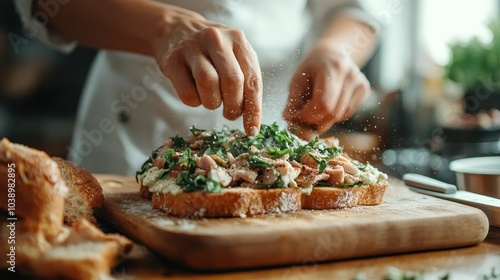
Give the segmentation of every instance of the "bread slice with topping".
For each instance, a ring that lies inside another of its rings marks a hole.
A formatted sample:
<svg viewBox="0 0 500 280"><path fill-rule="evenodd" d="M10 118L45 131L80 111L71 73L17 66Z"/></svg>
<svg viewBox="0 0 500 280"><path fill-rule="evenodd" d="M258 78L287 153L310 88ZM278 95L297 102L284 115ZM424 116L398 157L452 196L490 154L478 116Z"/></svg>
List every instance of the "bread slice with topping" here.
<svg viewBox="0 0 500 280"><path fill-rule="evenodd" d="M387 176L369 164L363 164L349 158L343 151L335 137L322 139L316 138L308 143L274 124L262 125L259 134L255 136L247 136L240 131L227 129L210 131L191 128L192 135L187 138L177 136L169 138L164 145L155 149L136 174L141 196L152 199L153 206L176 216L203 217L232 217L293 211L304 209L333 209L365 205L375 205L381 202L387 186Z"/></svg>

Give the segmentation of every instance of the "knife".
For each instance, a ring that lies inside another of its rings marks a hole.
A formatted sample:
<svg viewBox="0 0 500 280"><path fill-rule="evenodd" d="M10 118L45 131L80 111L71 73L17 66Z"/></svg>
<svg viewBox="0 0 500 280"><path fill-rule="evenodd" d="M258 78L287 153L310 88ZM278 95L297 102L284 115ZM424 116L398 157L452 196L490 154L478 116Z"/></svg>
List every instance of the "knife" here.
<svg viewBox="0 0 500 280"><path fill-rule="evenodd" d="M488 218L490 225L496 227L500 228L500 199L463 190L458 190L455 185L446 183L423 175L411 173L406 173L402 178L406 185L412 190L419 193L425 194L463 204L477 208L483 211Z"/></svg>

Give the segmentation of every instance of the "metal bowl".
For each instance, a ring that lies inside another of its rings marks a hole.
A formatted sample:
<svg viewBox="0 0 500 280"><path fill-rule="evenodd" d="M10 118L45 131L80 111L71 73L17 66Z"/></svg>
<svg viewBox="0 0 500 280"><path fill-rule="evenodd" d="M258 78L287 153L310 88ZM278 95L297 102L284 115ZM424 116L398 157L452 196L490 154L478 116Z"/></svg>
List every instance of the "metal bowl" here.
<svg viewBox="0 0 500 280"><path fill-rule="evenodd" d="M452 161L449 166L451 170L455 172L456 176L458 189L465 190L490 196L500 198L500 156L495 156L493 157L478 157L461 159Z"/></svg>

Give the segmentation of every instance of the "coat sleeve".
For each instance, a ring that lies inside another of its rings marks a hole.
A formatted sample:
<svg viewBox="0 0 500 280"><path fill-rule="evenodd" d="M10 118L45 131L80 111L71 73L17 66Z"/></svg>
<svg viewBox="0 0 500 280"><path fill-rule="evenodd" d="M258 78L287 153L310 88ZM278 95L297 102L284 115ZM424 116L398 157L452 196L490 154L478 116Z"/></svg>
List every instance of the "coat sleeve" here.
<svg viewBox="0 0 500 280"><path fill-rule="evenodd" d="M65 38L61 36L51 29L48 23L49 19L57 14L61 5L64 5L65 1L44 1L44 5L40 11L33 13L33 0L16 0L14 3L21 20L23 27L23 36L28 38L36 38L51 47L62 52L67 53L71 52L76 46L76 42Z"/></svg>
<svg viewBox="0 0 500 280"><path fill-rule="evenodd" d="M317 29L323 29L336 15L343 14L348 15L364 23L377 33L380 28L380 23L365 3L361 0L309 0L308 4Z"/></svg>

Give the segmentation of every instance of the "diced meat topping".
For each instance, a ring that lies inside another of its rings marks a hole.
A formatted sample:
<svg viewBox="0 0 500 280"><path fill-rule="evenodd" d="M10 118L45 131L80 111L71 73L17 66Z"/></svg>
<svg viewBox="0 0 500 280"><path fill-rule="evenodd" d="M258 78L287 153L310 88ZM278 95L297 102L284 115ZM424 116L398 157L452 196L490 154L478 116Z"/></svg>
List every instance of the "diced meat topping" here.
<svg viewBox="0 0 500 280"><path fill-rule="evenodd" d="M235 181L237 181L242 180L250 183L254 183L256 180L258 175L256 171L251 170L247 169L230 169L228 173L232 175L232 179Z"/></svg>
<svg viewBox="0 0 500 280"><path fill-rule="evenodd" d="M232 131L226 128L219 131L209 131L191 128L192 135L185 139L177 136L168 139L163 146L156 150L151 158L143 164L142 170L138 174L144 175L149 168L154 167L164 170L158 173L158 177L170 176L175 179L178 184L187 188L191 191L196 190L214 192L220 191L220 187L240 186L254 188L283 187L295 187L308 188L320 183L325 186L355 186L362 182L366 166L354 161L342 152L337 138L333 137L322 139L315 139L310 142L306 142L287 132L278 128L276 124L269 126L263 125L259 134L254 137L245 136L243 132L236 130ZM379 172L370 166L370 172Z"/></svg>
<svg viewBox="0 0 500 280"><path fill-rule="evenodd" d="M196 158L196 166L202 169L209 171L210 169L214 169L218 167L217 163L215 162L213 158L207 155L203 155L203 156Z"/></svg>

